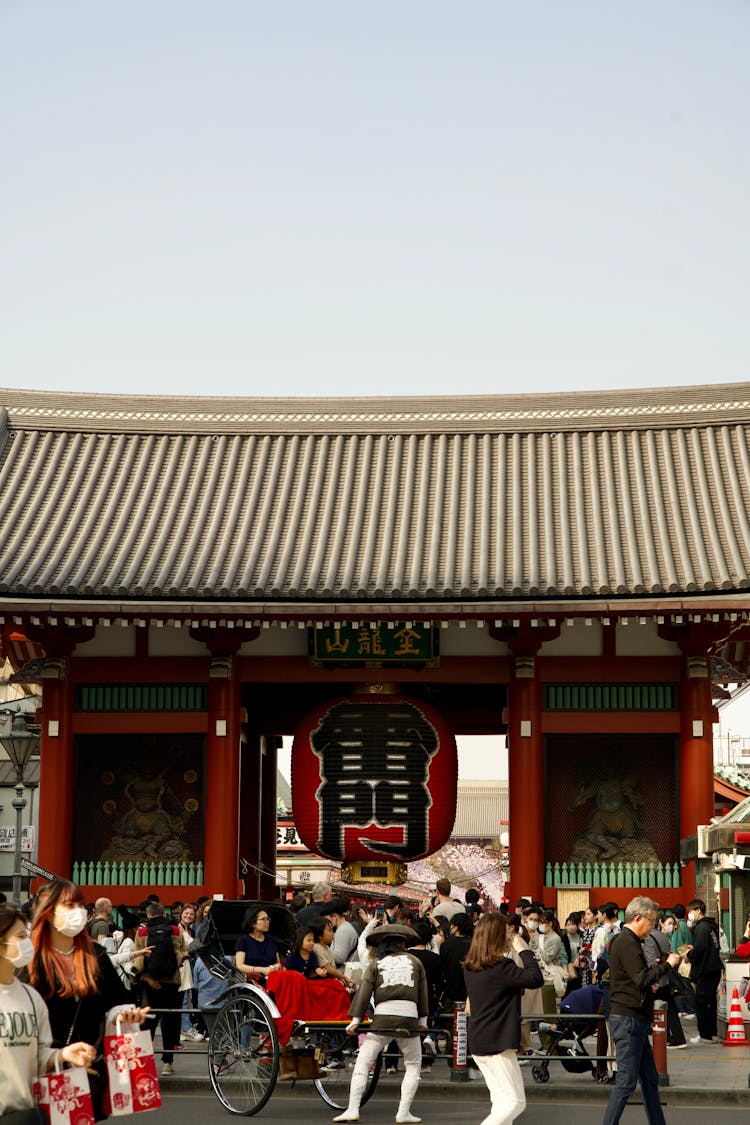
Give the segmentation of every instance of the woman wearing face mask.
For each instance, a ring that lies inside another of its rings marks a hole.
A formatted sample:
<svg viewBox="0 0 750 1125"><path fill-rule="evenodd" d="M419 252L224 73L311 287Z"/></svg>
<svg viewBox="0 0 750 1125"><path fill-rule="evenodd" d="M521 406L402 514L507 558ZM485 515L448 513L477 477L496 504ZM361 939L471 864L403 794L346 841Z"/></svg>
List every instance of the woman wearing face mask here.
<svg viewBox="0 0 750 1125"><path fill-rule="evenodd" d="M667 955L672 952L670 936L673 928L674 917L668 916L659 920L658 927L647 935L643 943L643 954L648 967L660 962L664 967L662 976L655 982L658 987L654 992L655 998L667 1002L667 1049L684 1049L687 1045L680 1021L675 999L680 979L676 972L665 963Z"/></svg>
<svg viewBox="0 0 750 1125"><path fill-rule="evenodd" d="M60 1047L74 1037L94 1047L95 1068L89 1067L91 1091L96 1120L104 1118L101 1101L104 1088L104 1062L102 1056L105 1016L110 1009L121 1008L123 1017L128 1023L142 1023L150 1009L134 1008L126 990L103 946L93 944L86 931L86 911L80 889L66 880L56 880L44 886L38 896L31 937L35 955L28 968L28 980L39 992L48 1008L53 1044Z"/></svg>
<svg viewBox="0 0 750 1125"><path fill-rule="evenodd" d="M541 958L548 964L561 964L562 940L559 925L553 911L549 910L543 912L540 916L538 926L538 948Z"/></svg>
<svg viewBox="0 0 750 1125"><path fill-rule="evenodd" d="M20 912L8 905L0 905L0 1025L4 1030L0 1037L0 1112L4 1125L28 1125L42 1118L34 1109L32 1083L37 1076L64 1065L89 1066L95 1055L94 1048L83 1042L71 1043L57 1050L53 1047L48 1015L43 1001L38 992L18 980L15 973L29 964L34 954L33 945L27 934L26 921Z"/></svg>

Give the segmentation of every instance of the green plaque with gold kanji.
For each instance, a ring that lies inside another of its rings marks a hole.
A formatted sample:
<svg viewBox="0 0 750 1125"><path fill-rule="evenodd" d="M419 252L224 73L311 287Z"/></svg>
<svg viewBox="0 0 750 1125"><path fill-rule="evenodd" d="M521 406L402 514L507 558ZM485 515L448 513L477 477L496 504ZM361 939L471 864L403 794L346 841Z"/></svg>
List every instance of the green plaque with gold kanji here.
<svg viewBox="0 0 750 1125"><path fill-rule="evenodd" d="M309 645L310 663L317 665L339 665L377 667L391 665L405 665L438 666L437 632L431 624L419 623L394 623L391 629L387 625L366 623L358 626L346 624L309 629Z"/></svg>

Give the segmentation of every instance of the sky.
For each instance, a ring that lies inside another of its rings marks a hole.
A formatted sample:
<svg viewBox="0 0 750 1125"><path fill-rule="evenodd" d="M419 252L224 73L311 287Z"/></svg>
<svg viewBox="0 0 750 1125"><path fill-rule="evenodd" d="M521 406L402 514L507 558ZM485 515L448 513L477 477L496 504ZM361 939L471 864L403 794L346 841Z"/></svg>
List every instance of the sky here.
<svg viewBox="0 0 750 1125"><path fill-rule="evenodd" d="M406 0L361 3L231 0L0 0L0 386L128 393L252 395L503 394L743 381L749 379L750 155L748 146L750 7L746 0L634 0L627 3Z"/></svg>

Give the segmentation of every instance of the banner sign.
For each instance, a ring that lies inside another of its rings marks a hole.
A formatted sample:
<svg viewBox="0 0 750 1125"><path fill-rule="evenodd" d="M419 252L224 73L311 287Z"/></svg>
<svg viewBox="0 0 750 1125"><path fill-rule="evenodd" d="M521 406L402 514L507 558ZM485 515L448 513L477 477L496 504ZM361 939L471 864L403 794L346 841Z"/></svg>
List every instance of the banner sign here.
<svg viewBox="0 0 750 1125"><path fill-rule="evenodd" d="M457 783L457 754L455 737L443 717L429 705L395 696L360 695L319 706L302 721L295 735L292 754L292 789L294 822L302 842L315 853L340 862L379 859L407 861L433 854L449 839L455 819Z"/></svg>
<svg viewBox="0 0 750 1125"><path fill-rule="evenodd" d="M20 863L22 868L26 871L35 876L41 877L51 881L59 877L58 876L37 864L25 858L21 858Z"/></svg>
<svg viewBox="0 0 750 1125"><path fill-rule="evenodd" d="M430 623L393 623L391 628L384 624L366 622L357 626L346 624L309 629L309 649L310 663L314 665L335 665L378 667L386 665L407 665L438 666L438 632Z"/></svg>

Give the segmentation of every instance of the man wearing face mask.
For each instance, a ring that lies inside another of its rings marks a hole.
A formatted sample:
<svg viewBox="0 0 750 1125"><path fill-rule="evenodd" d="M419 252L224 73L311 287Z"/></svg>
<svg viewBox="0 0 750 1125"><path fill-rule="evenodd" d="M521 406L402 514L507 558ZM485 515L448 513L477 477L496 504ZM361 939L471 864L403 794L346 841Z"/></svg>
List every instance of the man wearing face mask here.
<svg viewBox="0 0 750 1125"><path fill-rule="evenodd" d="M36 1076L53 1070L56 1065L88 1066L95 1056L94 1048L83 1042L72 1043L58 1050L53 1047L48 1015L42 998L36 991L18 980L15 973L29 964L34 952L23 915L14 908L0 903L0 1078L0 1115L4 1120L11 1114L34 1115L32 1085Z"/></svg>
<svg viewBox="0 0 750 1125"><path fill-rule="evenodd" d="M688 1041L693 1045L701 1045L708 1042L718 1042L717 1011L717 990L723 969L723 963L720 956L719 929L715 920L705 915L706 906L702 900L694 899L687 906L687 920L691 933L691 943L686 954L691 966L691 979L695 987L695 998L698 1035Z"/></svg>
<svg viewBox="0 0 750 1125"><path fill-rule="evenodd" d="M526 929L529 935L529 946L533 951L537 944L537 938L540 915L538 906L532 904L524 908L522 912L522 922Z"/></svg>

